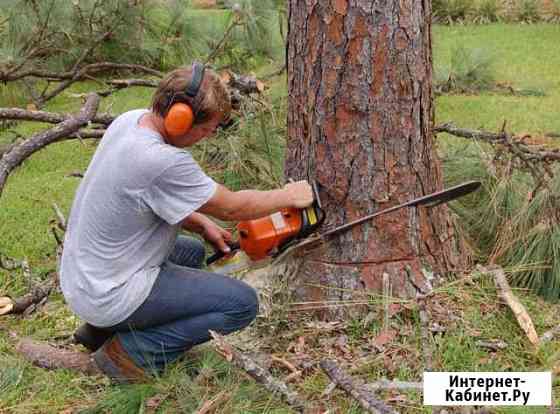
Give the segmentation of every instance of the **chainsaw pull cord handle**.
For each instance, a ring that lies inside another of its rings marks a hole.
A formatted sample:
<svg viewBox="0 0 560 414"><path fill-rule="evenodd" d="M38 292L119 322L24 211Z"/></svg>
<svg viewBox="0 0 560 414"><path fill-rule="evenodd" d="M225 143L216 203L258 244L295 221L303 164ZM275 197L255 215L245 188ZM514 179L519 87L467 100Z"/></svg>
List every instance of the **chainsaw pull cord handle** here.
<svg viewBox="0 0 560 414"><path fill-rule="evenodd" d="M213 255L207 258L206 263L207 266L210 265L220 259L227 255L231 254L236 251L240 249L240 245L239 241L235 241L237 242L233 242L227 243L231 250L230 253L226 253L220 250L216 251Z"/></svg>

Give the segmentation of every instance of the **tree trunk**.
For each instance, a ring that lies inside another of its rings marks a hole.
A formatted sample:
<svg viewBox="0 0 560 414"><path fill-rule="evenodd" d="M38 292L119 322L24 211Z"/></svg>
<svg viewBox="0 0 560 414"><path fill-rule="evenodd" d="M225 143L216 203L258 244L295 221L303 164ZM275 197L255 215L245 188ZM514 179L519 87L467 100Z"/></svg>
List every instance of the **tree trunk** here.
<svg viewBox="0 0 560 414"><path fill-rule="evenodd" d="M431 2L427 0L393 0L381 1L347 0L315 1L289 0L288 71L289 93L288 126L288 144L285 169L287 178L316 179L327 216L323 229L333 227L381 209L442 189L441 167L434 149L432 132L433 122L432 99ZM388 274L393 296L408 296L430 289L430 285L459 264L452 224L446 206L431 208L407 208L356 227L319 250L305 256L297 278L299 282L298 297L310 301L344 301L361 297L366 291L383 289L383 273ZM330 317L356 306L328 307Z"/></svg>

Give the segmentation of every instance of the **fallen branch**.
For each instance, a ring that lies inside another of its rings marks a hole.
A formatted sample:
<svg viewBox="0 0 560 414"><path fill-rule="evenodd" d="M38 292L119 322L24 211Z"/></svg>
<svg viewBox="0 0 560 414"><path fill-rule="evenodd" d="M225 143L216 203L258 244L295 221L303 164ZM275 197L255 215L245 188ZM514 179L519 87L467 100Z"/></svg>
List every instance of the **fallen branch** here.
<svg viewBox="0 0 560 414"><path fill-rule="evenodd" d="M62 231L66 231L67 226L66 221L66 217L65 219L64 215L56 203L52 203L53 210L54 210L57 217L57 222L58 226Z"/></svg>
<svg viewBox="0 0 560 414"><path fill-rule="evenodd" d="M408 382L395 380L393 381L382 379L384 380L379 380L373 383L370 383L363 385L372 391L387 390L396 390L403 391L408 390L419 391L423 391L423 383L419 382Z"/></svg>
<svg viewBox="0 0 560 414"><path fill-rule="evenodd" d="M75 370L83 373L87 375L97 375L101 373L90 354L64 349L57 348L44 342L35 341L29 338L23 338L16 344L16 351L20 353L26 360L39 367L51 370L63 368Z"/></svg>
<svg viewBox="0 0 560 414"><path fill-rule="evenodd" d="M475 344L480 347L488 349L494 352L496 352L507 348L508 344L505 342L501 340L494 340L484 341L480 340L475 342Z"/></svg>
<svg viewBox="0 0 560 414"><path fill-rule="evenodd" d="M498 293L501 298L511 309L519 324L527 336L529 340L534 346L538 346L540 342L539 338L536 332L532 321L525 308L514 295L507 281L504 270L501 267L485 268L479 265L478 270L484 273L492 275L498 289Z"/></svg>
<svg viewBox="0 0 560 414"><path fill-rule="evenodd" d="M95 94L90 94L85 104L80 112L76 115L67 119L53 127L32 136L20 144L14 146L0 158L0 196L1 196L4 186L10 173L28 157L32 154L44 147L62 138L75 133L82 127L90 122L96 113L101 98Z"/></svg>
<svg viewBox="0 0 560 414"><path fill-rule="evenodd" d="M73 118L73 115L69 114L62 114L43 111L33 111L16 108L0 108L0 119L21 120L35 121L48 123L57 124ZM105 114L96 114L92 117L91 122L101 124L108 126L116 118L109 114L103 113Z"/></svg>
<svg viewBox="0 0 560 414"><path fill-rule="evenodd" d="M49 145L51 144L69 140L76 140L82 141L86 139L101 139L106 131L105 129L81 129L75 133L71 134L67 136L63 136L49 143ZM3 154L5 154L12 150L17 144L13 144L4 148L0 148L0 159L2 158Z"/></svg>
<svg viewBox="0 0 560 414"><path fill-rule="evenodd" d="M101 139L106 131L105 129L81 129L75 133L59 139L55 142L59 142L65 140L76 139L80 140L85 139Z"/></svg>
<svg viewBox="0 0 560 414"><path fill-rule="evenodd" d="M225 391L221 391L219 394L212 399L204 402L200 409L196 410L196 414L208 414L215 411L217 407L226 401L230 398L230 394Z"/></svg>
<svg viewBox="0 0 560 414"><path fill-rule="evenodd" d="M383 402L375 398L366 386L358 383L343 371L333 360L324 360L320 362L321 368L326 372L330 379L346 391L350 395L358 401L364 409L371 413L378 414L396 414L397 412Z"/></svg>
<svg viewBox="0 0 560 414"><path fill-rule="evenodd" d="M464 138L471 139L479 140L491 143L502 142L505 140L506 133L504 132L496 133L484 131L466 129L457 127L451 123L447 123L434 127L434 133L442 133L444 132L455 136Z"/></svg>
<svg viewBox="0 0 560 414"><path fill-rule="evenodd" d="M433 371L433 358L432 343L430 339L430 318L426 308L426 299L419 299L418 302L419 314L421 326L421 331L422 349L424 356L424 371Z"/></svg>
<svg viewBox="0 0 560 414"><path fill-rule="evenodd" d="M325 388L321 394L321 397L324 398L328 397L337 387L337 383L332 381L325 387Z"/></svg>
<svg viewBox="0 0 560 414"><path fill-rule="evenodd" d="M560 149L545 150L542 146L528 145L523 142L532 136L526 135L521 137L515 136L503 131L499 133L494 133L485 131L465 129L456 127L452 124L447 124L439 125L434 128L434 133L439 133L444 132L459 137L480 140L493 144L499 143L510 147L514 147L524 156L527 161L541 161L545 162L560 161Z"/></svg>
<svg viewBox="0 0 560 414"><path fill-rule="evenodd" d="M238 367L243 370L259 383L263 385L268 390L276 394L280 394L290 406L299 412L303 412L306 405L301 398L296 392L289 389L286 384L273 377L268 371L257 364L248 356L238 351L232 346L225 341L224 337L213 331L209 331L214 340L218 353L224 357L227 361L232 362Z"/></svg>
<svg viewBox="0 0 560 414"><path fill-rule="evenodd" d="M8 296L0 297L0 316L11 314L23 314L31 306L40 304L55 288L57 283L52 279L41 286L35 286L30 293L18 298L14 299Z"/></svg>
<svg viewBox="0 0 560 414"><path fill-rule="evenodd" d="M505 122L501 132L495 133L484 131L459 128L449 123L441 125L437 126L433 130L435 134L443 132L459 137L483 141L495 146L500 146L495 149L500 150L507 149L511 155L513 160L518 162L518 165L527 170L531 173L537 184L536 189L539 189L545 183L545 179L554 176L549 164L560 161L560 149L548 149L542 145L529 145L526 141L531 137L530 135L518 136L511 135L505 131Z"/></svg>

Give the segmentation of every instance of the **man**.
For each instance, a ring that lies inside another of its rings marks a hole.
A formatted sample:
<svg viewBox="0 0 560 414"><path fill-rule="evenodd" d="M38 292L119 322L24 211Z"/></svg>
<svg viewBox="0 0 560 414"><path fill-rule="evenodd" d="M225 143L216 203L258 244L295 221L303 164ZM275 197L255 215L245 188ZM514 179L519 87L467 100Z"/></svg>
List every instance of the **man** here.
<svg viewBox="0 0 560 414"><path fill-rule="evenodd" d="M151 110L136 110L121 115L112 123L101 141L78 190L71 211L61 264L61 287L69 307L87 323L76 332L76 339L93 352L84 362L90 371L100 371L119 381L140 381L149 373L158 372L193 346L209 340L209 329L225 334L245 328L257 315L258 303L255 291L243 282L201 270L204 258L204 246L197 240L176 235L181 228L199 234L218 249L228 253L231 234L214 223L207 216L229 221L259 218L285 207L305 208L313 202L312 190L306 181L291 183L278 190L266 191L249 190L233 192L206 176L185 148L212 135L220 125L228 121L231 108L228 93L217 75L199 64L172 72L161 81L153 97Z"/></svg>

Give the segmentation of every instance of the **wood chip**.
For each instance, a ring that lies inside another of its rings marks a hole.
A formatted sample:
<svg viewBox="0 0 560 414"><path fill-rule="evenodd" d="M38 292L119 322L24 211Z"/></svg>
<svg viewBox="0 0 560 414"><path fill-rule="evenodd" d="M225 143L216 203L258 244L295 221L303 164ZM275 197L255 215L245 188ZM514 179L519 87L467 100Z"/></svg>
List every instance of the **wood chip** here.
<svg viewBox="0 0 560 414"><path fill-rule="evenodd" d="M217 409L221 405L230 398L230 394L226 391L222 391L210 400L204 402L200 409L195 414L209 414Z"/></svg>
<svg viewBox="0 0 560 414"><path fill-rule="evenodd" d="M476 345L480 347L489 349L495 352L507 348L508 344L502 340L496 339L495 340L491 340L485 341L480 340L476 342Z"/></svg>

